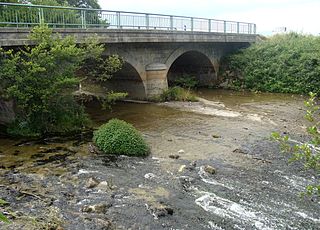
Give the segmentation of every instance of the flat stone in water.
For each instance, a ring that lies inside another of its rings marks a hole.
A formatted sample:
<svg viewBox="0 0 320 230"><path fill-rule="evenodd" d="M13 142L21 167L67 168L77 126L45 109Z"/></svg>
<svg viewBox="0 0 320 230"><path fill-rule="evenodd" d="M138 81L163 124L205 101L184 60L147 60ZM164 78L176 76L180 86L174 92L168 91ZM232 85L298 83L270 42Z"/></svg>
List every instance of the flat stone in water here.
<svg viewBox="0 0 320 230"><path fill-rule="evenodd" d="M95 178L92 177L90 178L86 181L86 185L84 186L87 188L92 188L96 187L99 183L99 181Z"/></svg>
<svg viewBox="0 0 320 230"><path fill-rule="evenodd" d="M81 210L82 212L95 213L105 213L110 206L111 208L111 205L103 204L98 204L94 205L87 205L83 206L82 210Z"/></svg>
<svg viewBox="0 0 320 230"><path fill-rule="evenodd" d="M207 165L204 167L204 171L209 174L215 174L216 173L216 169L213 167L209 165Z"/></svg>

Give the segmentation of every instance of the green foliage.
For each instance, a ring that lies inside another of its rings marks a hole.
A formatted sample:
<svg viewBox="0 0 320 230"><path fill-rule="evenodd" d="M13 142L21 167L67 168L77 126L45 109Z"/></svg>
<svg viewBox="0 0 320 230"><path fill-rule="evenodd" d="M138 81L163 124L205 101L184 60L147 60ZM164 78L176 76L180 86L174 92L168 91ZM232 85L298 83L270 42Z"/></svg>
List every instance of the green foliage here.
<svg viewBox="0 0 320 230"><path fill-rule="evenodd" d="M123 60L117 55L111 55L107 57L102 56L101 54L101 50L105 49L103 44L97 46L98 42L97 37L93 37L86 41L87 47L90 51L91 49L91 56L88 56L88 57L85 62L81 69L82 74L86 77L92 78L90 79L92 80L96 80L104 82L111 79L112 75L121 69L123 65Z"/></svg>
<svg viewBox="0 0 320 230"><path fill-rule="evenodd" d="M99 9L101 8L97 0L57 0L57 2L63 5L68 4L70 6L84 8Z"/></svg>
<svg viewBox="0 0 320 230"><path fill-rule="evenodd" d="M7 223L11 223L10 222L6 217L7 216L4 216L0 211L0 221Z"/></svg>
<svg viewBox="0 0 320 230"><path fill-rule="evenodd" d="M117 101L121 100L127 97L129 93L117 92L110 91L110 93L109 91L104 99L102 99L102 107L103 109L107 109L111 110L111 105L114 105L116 102Z"/></svg>
<svg viewBox="0 0 320 230"><path fill-rule="evenodd" d="M228 58L229 66L234 72L239 73L240 78L234 82L234 86L259 91L308 94L310 92L320 93L320 36L305 35L294 33L288 33L290 34L276 35L264 41L258 42Z"/></svg>
<svg viewBox="0 0 320 230"><path fill-rule="evenodd" d="M10 223L10 221L6 218L8 217L4 216L0 211L0 223L1 221L6 223ZM6 200L0 199L0 206L3 206L8 204L8 202L4 201Z"/></svg>
<svg viewBox="0 0 320 230"><path fill-rule="evenodd" d="M103 125L96 131L94 133L93 141L97 146L100 150L107 154L127 155L132 156L146 156L150 151L141 134L130 124L124 121L116 119L112 119L107 123Z"/></svg>
<svg viewBox="0 0 320 230"><path fill-rule="evenodd" d="M198 81L195 76L184 74L180 77L179 77L174 80L174 84L183 88L190 89L196 88L198 84Z"/></svg>
<svg viewBox="0 0 320 230"><path fill-rule="evenodd" d="M109 25L106 19L102 18L98 11L88 10L86 13L85 20L82 18L79 10L70 9L54 8L44 8L41 10L42 14L39 14L39 9L36 7L8 6L0 6L0 21L4 22L8 22L8 24L1 24L0 27L16 27L15 23L19 23L19 26L23 26L28 27L37 25L40 23L45 23L52 27L64 27L81 27L81 29L84 24L87 27L108 27ZM67 0L69 1L61 0L32 0L28 1L24 0L13 0L4 2L26 4L41 5L63 7L78 7L96 9L100 9L100 6L97 2L97 0Z"/></svg>
<svg viewBox="0 0 320 230"><path fill-rule="evenodd" d="M316 94L310 92L310 98L305 103L307 110L305 117L311 124L307 127L307 131L310 137L310 141L303 143L293 144L292 146L289 136L282 136L276 132L272 133L272 139L276 141L280 144L280 148L282 152L289 153L293 153L289 161L291 162L299 161L303 163L306 169L312 169L316 174L319 179L320 173L320 134L319 130L320 126L320 118L319 114L320 110L319 106L316 103ZM320 198L320 182L319 184L307 186L306 191L306 195L311 195L315 194Z"/></svg>
<svg viewBox="0 0 320 230"><path fill-rule="evenodd" d="M86 44L80 47L76 45L75 39L71 37L62 38L58 36L53 36L52 31L45 26L34 28L30 37L37 45L33 47L26 47L25 49L17 51L0 49L0 67L2 71L0 73L0 95L5 98L14 101L17 108L17 119L11 125L8 130L12 135L33 136L38 136L50 133L60 133L73 132L80 129L88 123L88 119L80 105L76 104L71 94L76 89L79 82L75 74L78 69L85 63L86 59L99 59L104 49L104 47L92 42Z"/></svg>
<svg viewBox="0 0 320 230"><path fill-rule="evenodd" d="M178 86L174 86L176 87L173 87L163 91L159 98L154 99L157 101L189 101L193 102L198 101L196 96L189 91L191 90L187 90L182 88Z"/></svg>

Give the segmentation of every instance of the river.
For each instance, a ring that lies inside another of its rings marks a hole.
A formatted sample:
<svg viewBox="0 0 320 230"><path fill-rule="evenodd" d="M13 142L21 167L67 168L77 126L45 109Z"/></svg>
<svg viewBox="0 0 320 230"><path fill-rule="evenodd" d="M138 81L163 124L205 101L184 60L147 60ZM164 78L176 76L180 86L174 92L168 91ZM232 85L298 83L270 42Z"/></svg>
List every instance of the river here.
<svg viewBox="0 0 320 230"><path fill-rule="evenodd" d="M92 153L91 134L87 133L71 138L49 138L42 140L28 141L0 138L0 197L9 203L0 208L13 222L9 225L0 222L0 229L176 229L320 229L320 200L299 196L307 185L320 180L306 170L298 163L288 164L288 156L281 154L277 145L269 138L272 131L289 134L293 139L302 140L306 137L305 129L303 97L296 95L292 95L238 92L209 89L201 89L196 93L202 98L199 103L173 102L153 104L120 103L114 106L112 112L101 110L98 104L93 103L86 109L97 127L113 117L128 121L141 131L151 148L151 156L143 158L118 157Z"/></svg>

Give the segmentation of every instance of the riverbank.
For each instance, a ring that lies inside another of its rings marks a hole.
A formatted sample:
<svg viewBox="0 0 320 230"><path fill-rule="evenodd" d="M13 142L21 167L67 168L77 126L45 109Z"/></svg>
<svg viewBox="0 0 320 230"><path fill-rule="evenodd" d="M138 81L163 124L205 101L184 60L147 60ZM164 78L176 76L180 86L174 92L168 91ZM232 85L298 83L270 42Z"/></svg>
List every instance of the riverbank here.
<svg viewBox="0 0 320 230"><path fill-rule="evenodd" d="M1 208L14 222L10 225L0 224L0 229L38 229L43 226L64 229L309 229L317 229L320 223L318 215L320 208L319 202L298 196L311 181L305 179L308 174L300 164L288 165L288 157L280 154L277 144L269 140L270 132L275 131L286 132L298 140L304 138L305 128L303 98L296 96L273 94L255 94L226 91L202 90L197 94L206 100L194 103L131 104L120 104L114 108L112 113L100 110L96 104L87 109L97 126L112 117L123 119L135 125L144 135L151 147L152 153L150 157L144 158L113 157L92 153L90 136L80 136L77 140L48 139L40 142L22 143L7 139L0 139L0 196L10 204ZM216 174L204 169L208 165L215 168Z"/></svg>

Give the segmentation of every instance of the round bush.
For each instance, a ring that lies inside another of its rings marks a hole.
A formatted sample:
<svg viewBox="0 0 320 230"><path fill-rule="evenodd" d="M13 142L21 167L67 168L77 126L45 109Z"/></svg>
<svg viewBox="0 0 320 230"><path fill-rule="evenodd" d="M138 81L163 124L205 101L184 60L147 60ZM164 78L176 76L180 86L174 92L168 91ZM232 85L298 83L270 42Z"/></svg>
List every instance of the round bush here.
<svg viewBox="0 0 320 230"><path fill-rule="evenodd" d="M117 119L112 119L107 123L101 126L98 130L94 132L93 140L97 147L102 151L107 154L127 155L132 156L146 156L150 151L148 147L141 134L130 124L124 121Z"/></svg>

